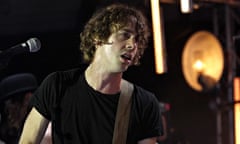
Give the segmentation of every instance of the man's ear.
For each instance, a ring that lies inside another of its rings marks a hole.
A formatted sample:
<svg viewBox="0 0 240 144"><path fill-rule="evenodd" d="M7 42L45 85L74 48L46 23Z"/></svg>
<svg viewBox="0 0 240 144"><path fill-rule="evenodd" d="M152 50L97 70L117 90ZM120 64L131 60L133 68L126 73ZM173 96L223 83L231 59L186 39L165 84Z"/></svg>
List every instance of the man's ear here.
<svg viewBox="0 0 240 144"><path fill-rule="evenodd" d="M94 38L94 43L96 47L102 44L102 43L98 38Z"/></svg>
<svg viewBox="0 0 240 144"><path fill-rule="evenodd" d="M95 44L95 49L99 49L97 48L101 47L101 44Z"/></svg>

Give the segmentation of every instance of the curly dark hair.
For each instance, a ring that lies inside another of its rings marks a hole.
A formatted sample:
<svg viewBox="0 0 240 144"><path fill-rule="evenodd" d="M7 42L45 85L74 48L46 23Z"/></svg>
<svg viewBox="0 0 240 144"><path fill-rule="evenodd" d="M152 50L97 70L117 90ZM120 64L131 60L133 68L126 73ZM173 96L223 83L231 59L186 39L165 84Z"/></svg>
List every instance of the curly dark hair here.
<svg viewBox="0 0 240 144"><path fill-rule="evenodd" d="M140 58L143 54L145 49L148 45L150 34L149 24L143 12L131 6L122 4L113 4L103 9L101 9L95 13L85 26L83 31L80 35L80 50L81 50L83 54L83 58L85 62L90 63L93 59L95 51L96 39L98 44L102 44L107 43L107 41L111 33L115 32L127 25L131 20L132 22L132 17L135 17L137 21L136 22L136 27L137 35L139 36L138 41L138 43L139 47L138 52L134 59L134 63L135 65L139 64L139 60Z"/></svg>
<svg viewBox="0 0 240 144"><path fill-rule="evenodd" d="M22 92L20 93L18 93L11 96L11 98L6 100L2 105L4 105L3 111L2 109L1 111L2 117L0 125L0 139L9 144L13 144L17 142L19 138L19 133L21 133L23 124L27 115L30 111L29 100L29 98L27 98L27 95L33 95L29 92L25 92L27 93Z"/></svg>

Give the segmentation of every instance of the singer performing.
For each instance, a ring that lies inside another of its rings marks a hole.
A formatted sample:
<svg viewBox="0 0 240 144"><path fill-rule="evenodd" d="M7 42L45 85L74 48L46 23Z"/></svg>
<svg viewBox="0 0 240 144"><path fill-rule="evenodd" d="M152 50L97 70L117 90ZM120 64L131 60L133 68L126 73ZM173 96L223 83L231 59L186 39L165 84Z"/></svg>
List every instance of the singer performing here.
<svg viewBox="0 0 240 144"><path fill-rule="evenodd" d="M118 110L119 103L124 96L124 92L130 90L133 85L133 90L127 105L130 110L128 122L128 127L124 133L127 139L121 138L122 144L155 144L158 136L162 134L161 114L159 110L158 100L154 94L122 78L123 74L130 66L140 64L140 59L148 45L151 32L146 18L143 12L133 7L121 4L112 4L96 12L86 24L83 31L80 35L81 40L80 49L83 53L84 60L88 64L86 68L79 68L63 71L54 72L47 76L35 93L31 102L34 108L31 111L25 123L23 131L20 140L20 144L32 143L36 144L40 142L49 122L52 121L52 139L55 144L65 143L70 144L117 144L118 141L114 141L116 136L118 136L119 129L115 129L115 123L121 116L118 117Z"/></svg>

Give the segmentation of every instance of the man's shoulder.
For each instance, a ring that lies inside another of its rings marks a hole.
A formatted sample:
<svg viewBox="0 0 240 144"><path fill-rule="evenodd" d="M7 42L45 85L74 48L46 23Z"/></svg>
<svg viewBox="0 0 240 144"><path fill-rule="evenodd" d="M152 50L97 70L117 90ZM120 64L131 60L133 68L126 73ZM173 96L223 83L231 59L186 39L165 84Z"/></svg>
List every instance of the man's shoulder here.
<svg viewBox="0 0 240 144"><path fill-rule="evenodd" d="M148 90L147 90L144 88L140 86L136 85L134 85L134 93L136 97L136 99L137 99L143 102L144 103L150 103L148 102L152 103L153 101L157 101L157 99L154 93Z"/></svg>
<svg viewBox="0 0 240 144"><path fill-rule="evenodd" d="M87 65L82 65L76 68L69 69L64 71L58 71L58 73L61 73L63 75L73 75L73 76L77 74L83 74L87 67Z"/></svg>
<svg viewBox="0 0 240 144"><path fill-rule="evenodd" d="M144 88L140 86L135 84L134 86L137 93L141 95L144 95L149 97L150 95L150 97L155 96L154 93L150 92L151 91L147 90Z"/></svg>
<svg viewBox="0 0 240 144"><path fill-rule="evenodd" d="M78 67L76 68L70 69L62 71L56 71L50 74L49 77L54 77L52 78L58 79L62 81L66 81L71 80L78 79L80 75L83 75L86 68L87 67Z"/></svg>

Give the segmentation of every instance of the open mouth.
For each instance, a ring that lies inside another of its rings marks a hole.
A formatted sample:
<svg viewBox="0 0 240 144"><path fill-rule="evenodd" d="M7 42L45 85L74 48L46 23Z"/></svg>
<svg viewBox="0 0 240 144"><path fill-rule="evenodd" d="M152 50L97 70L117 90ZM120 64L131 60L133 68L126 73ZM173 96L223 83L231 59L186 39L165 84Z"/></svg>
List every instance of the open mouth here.
<svg viewBox="0 0 240 144"><path fill-rule="evenodd" d="M132 60L132 56L129 54L125 54L121 55L122 58L126 60L131 61Z"/></svg>

